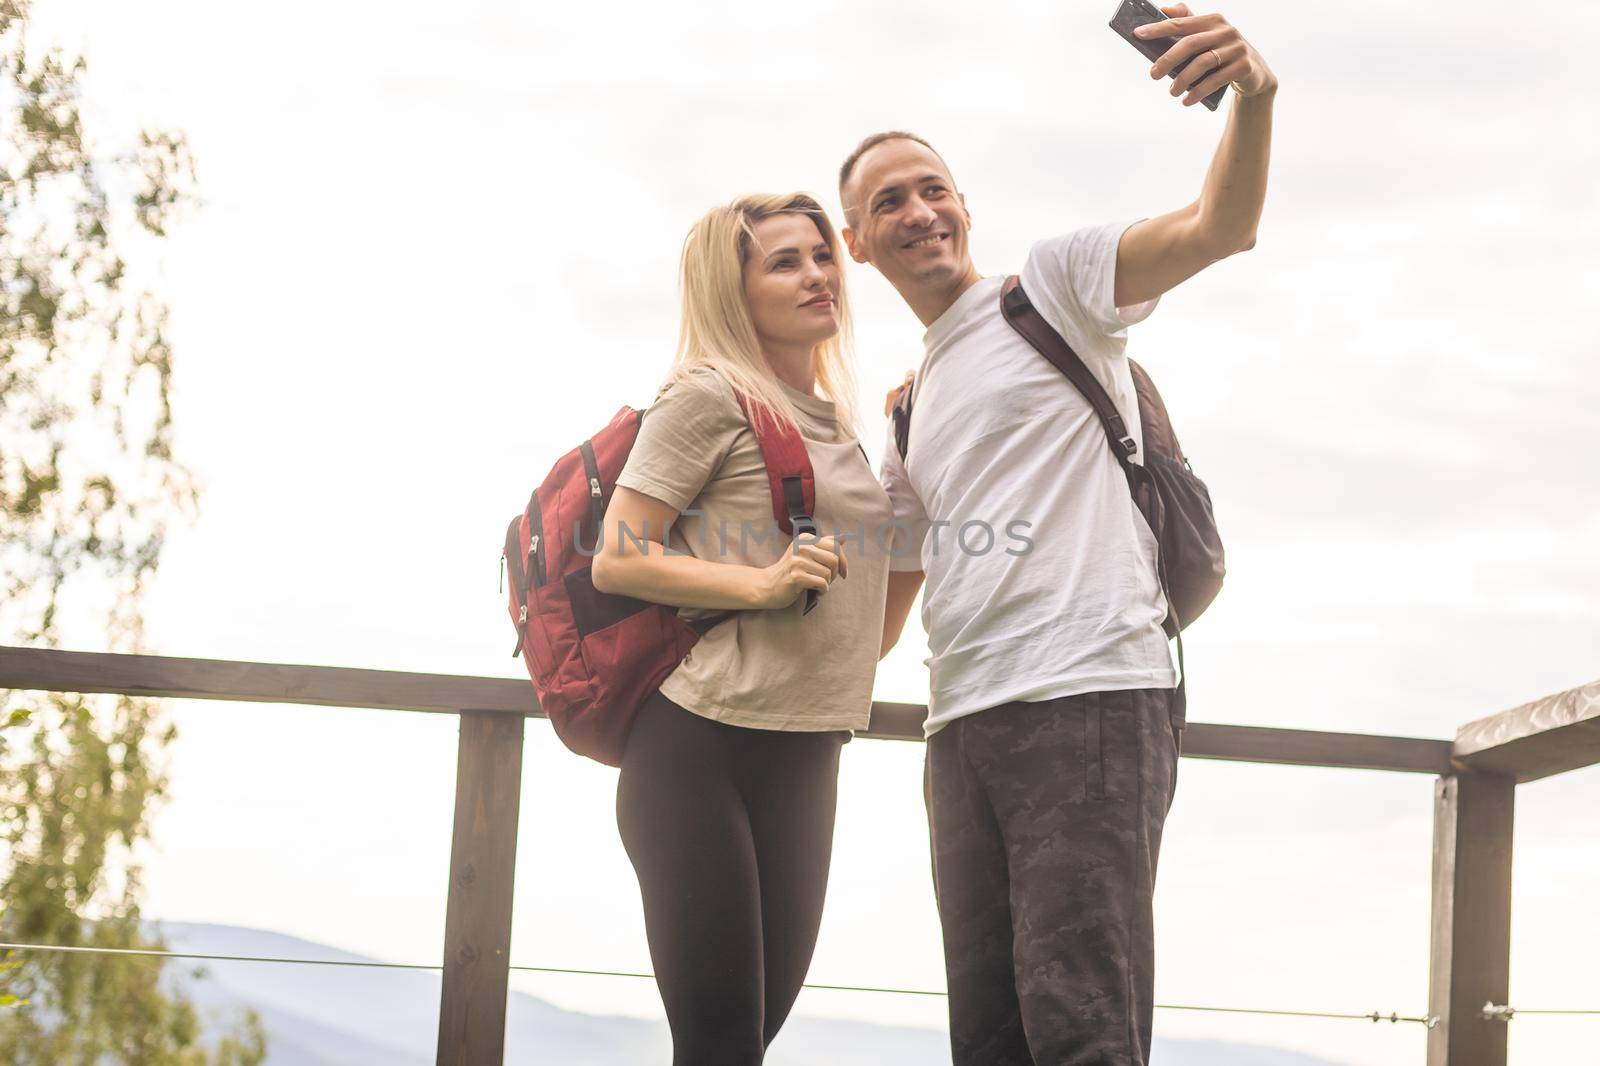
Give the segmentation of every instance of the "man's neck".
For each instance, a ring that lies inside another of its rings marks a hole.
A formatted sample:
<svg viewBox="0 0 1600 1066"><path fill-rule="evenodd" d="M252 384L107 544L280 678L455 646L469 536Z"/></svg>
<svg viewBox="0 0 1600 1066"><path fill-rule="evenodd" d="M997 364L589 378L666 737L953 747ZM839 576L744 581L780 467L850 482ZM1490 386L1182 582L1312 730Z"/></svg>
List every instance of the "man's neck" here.
<svg viewBox="0 0 1600 1066"><path fill-rule="evenodd" d="M914 290L898 289L903 298L925 327L930 327L967 291L981 280L982 276L970 262L966 273L951 282Z"/></svg>

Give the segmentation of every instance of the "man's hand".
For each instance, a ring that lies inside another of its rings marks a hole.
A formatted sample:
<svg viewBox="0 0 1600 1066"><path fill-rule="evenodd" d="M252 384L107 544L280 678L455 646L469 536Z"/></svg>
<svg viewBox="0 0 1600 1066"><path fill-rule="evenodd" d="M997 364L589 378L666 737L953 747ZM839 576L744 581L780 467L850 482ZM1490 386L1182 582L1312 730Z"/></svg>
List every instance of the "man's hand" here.
<svg viewBox="0 0 1600 1066"><path fill-rule="evenodd" d="M886 394L883 413L885 417L889 417L900 397L913 383L915 371L908 371L903 383L889 390Z"/></svg>
<svg viewBox="0 0 1600 1066"><path fill-rule="evenodd" d="M1193 16L1184 4L1163 7L1168 19L1135 29L1141 36L1178 38L1152 69L1152 77L1162 77L1191 57L1195 59L1175 80L1173 95L1186 91L1185 106L1192 105L1231 81L1241 98L1228 112L1228 120L1197 200L1175 211L1136 223L1124 232L1118 247L1114 287L1115 306L1127 307L1156 298L1217 261L1254 246L1266 194L1274 100L1278 81L1256 52L1220 15Z"/></svg>
<svg viewBox="0 0 1600 1066"><path fill-rule="evenodd" d="M1258 53L1221 14L1195 15L1182 3L1160 7L1169 19L1139 27L1133 31L1137 36L1147 39L1174 37L1179 39L1151 68L1152 79L1160 79L1192 57L1197 57L1174 79L1170 92L1174 97L1188 90L1182 104L1190 107L1223 86L1231 83L1239 97L1246 98L1272 93L1277 87L1277 79Z"/></svg>

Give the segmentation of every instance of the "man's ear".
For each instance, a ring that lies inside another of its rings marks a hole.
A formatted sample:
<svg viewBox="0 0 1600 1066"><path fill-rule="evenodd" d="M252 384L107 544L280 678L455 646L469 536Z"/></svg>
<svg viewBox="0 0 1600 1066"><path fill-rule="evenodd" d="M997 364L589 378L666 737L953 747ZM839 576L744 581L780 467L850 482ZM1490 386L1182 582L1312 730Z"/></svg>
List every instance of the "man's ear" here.
<svg viewBox="0 0 1600 1066"><path fill-rule="evenodd" d="M972 218L970 211L967 207L967 202L963 193L958 193L958 199L962 206L968 230L970 231L973 225Z"/></svg>
<svg viewBox="0 0 1600 1066"><path fill-rule="evenodd" d="M849 254L853 261L864 264L870 262L860 247L857 232L852 228L847 226L840 231Z"/></svg>

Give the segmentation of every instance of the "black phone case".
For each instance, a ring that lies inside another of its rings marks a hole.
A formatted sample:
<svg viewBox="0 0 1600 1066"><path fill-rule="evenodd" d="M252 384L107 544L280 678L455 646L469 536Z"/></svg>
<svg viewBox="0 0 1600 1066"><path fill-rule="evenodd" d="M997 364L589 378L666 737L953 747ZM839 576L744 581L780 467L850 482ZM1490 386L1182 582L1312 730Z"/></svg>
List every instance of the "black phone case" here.
<svg viewBox="0 0 1600 1066"><path fill-rule="evenodd" d="M1146 0L1123 0L1109 24L1116 33L1135 47L1140 53L1153 62L1157 60L1177 42L1174 38L1142 39L1133 34L1133 30L1139 26L1166 20L1167 16ZM1224 85L1200 101L1210 110L1215 111L1228 88ZM1168 76L1175 77L1197 57L1193 57L1179 66Z"/></svg>

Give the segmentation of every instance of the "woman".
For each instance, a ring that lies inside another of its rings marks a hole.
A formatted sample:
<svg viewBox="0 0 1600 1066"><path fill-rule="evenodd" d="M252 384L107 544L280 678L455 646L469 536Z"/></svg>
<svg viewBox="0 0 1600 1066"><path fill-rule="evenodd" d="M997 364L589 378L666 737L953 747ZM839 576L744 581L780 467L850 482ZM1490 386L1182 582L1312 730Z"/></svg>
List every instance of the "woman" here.
<svg viewBox="0 0 1600 1066"><path fill-rule="evenodd" d="M708 213L690 231L681 257L682 321L678 354L667 384L647 415L605 515L605 530L633 533L608 537L592 568L599 589L686 608L685 619L732 610L738 613L712 628L640 711L624 755L617 796L618 829L640 882L651 955L673 1036L675 1066L758 1065L800 992L817 938L830 860L840 747L868 718L885 601L888 559L875 534L891 520L891 507L855 438L857 403L847 351L848 320L834 230L814 198L800 195L746 197ZM752 417L772 417L797 426L815 470L817 528L840 536L773 536L770 488L756 440L733 389L751 400ZM820 593L816 608L804 614L799 599L808 588Z"/></svg>

